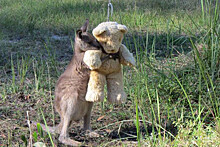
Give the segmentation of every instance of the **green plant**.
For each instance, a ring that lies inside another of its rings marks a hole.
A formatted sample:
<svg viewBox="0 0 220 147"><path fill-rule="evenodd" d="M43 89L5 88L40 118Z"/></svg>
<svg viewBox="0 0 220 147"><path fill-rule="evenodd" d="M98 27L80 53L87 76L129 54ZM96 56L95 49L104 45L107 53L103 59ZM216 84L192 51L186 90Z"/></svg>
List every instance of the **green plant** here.
<svg viewBox="0 0 220 147"><path fill-rule="evenodd" d="M124 80L125 90L128 95L128 101L122 105L108 104L106 101L100 104L94 104L92 123L93 129L102 132L104 138L91 139L81 136L79 137L91 146L134 146L135 141L140 146L188 146L192 145L199 146L219 146L219 128L220 64L219 34L220 30L219 21L219 1L201 0L168 0L125 0L123 1L112 1L114 12L111 20L124 24L129 28L129 32L124 39L124 43L136 56L137 66L133 69L124 67ZM28 128L24 125L25 119L23 110L31 110L30 118L39 121L43 119L45 123L52 124L58 123L58 117L53 108L53 94L56 81L71 59L74 47L73 35L76 30L86 18L90 18L90 26L91 30L101 22L106 21L107 1L77 0L46 0L42 1L34 0L0 0L0 21L0 94L1 98L0 105L0 141L2 146L19 146L22 140L24 146L28 145ZM33 132L33 141L42 142L49 146L56 145L54 137L41 132L38 125L37 131ZM78 135L71 137L78 138L79 126L70 129ZM63 39L54 39L55 35L59 37Z"/></svg>

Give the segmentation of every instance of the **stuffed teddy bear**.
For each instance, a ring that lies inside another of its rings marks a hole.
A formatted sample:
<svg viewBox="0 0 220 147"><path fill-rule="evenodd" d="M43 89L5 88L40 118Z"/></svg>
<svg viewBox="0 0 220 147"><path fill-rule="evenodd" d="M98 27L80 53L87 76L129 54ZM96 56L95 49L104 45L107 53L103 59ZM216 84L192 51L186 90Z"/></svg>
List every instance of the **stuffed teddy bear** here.
<svg viewBox="0 0 220 147"><path fill-rule="evenodd" d="M127 27L116 22L103 22L96 27L92 32L94 36L100 43L103 47L103 50L89 50L85 52L83 62L91 69L90 76L87 91L86 97L86 101L95 102L104 100L104 87L107 81L107 100L112 103L121 103L125 102L127 96L124 91L123 82L123 76L121 64L128 66L135 66L135 60L132 53L130 53L126 46L122 44L123 36L127 31Z"/></svg>

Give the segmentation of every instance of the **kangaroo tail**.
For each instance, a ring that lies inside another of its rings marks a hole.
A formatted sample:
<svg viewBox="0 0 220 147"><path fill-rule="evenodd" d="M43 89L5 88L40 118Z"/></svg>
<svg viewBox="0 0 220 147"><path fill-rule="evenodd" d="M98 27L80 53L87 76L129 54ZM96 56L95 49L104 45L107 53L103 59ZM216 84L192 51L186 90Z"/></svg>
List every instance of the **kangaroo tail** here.
<svg viewBox="0 0 220 147"><path fill-rule="evenodd" d="M41 128L42 126L43 131L48 132L48 129L50 133L55 134L57 133L56 129L57 131L57 127L56 126L54 127L47 126L43 124L37 122L31 121L31 125L32 124L35 126L37 126L37 124L40 124Z"/></svg>

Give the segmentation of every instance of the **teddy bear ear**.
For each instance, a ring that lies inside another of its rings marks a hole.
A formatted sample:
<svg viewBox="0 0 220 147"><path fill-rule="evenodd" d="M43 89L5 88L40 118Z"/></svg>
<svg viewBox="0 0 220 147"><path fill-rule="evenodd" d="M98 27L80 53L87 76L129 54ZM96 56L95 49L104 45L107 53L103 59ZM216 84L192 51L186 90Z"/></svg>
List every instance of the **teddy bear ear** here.
<svg viewBox="0 0 220 147"><path fill-rule="evenodd" d="M122 33L127 33L128 29L125 25L120 25L119 23L118 28Z"/></svg>
<svg viewBox="0 0 220 147"><path fill-rule="evenodd" d="M92 34L96 37L101 35L106 32L106 28L100 28L102 29L95 28L92 33L94 33Z"/></svg>

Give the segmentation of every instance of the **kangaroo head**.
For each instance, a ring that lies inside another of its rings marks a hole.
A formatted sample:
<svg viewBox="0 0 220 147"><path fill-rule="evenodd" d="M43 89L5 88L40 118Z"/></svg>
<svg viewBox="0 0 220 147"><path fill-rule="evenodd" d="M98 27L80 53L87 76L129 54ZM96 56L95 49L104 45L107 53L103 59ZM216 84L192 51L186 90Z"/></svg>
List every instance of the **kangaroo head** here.
<svg viewBox="0 0 220 147"><path fill-rule="evenodd" d="M81 51L84 51L82 52L89 50L97 50L101 48L102 48L101 44L99 43L93 35L88 32L88 26L89 22L88 19L87 19L83 26L79 29L76 32L75 43Z"/></svg>

